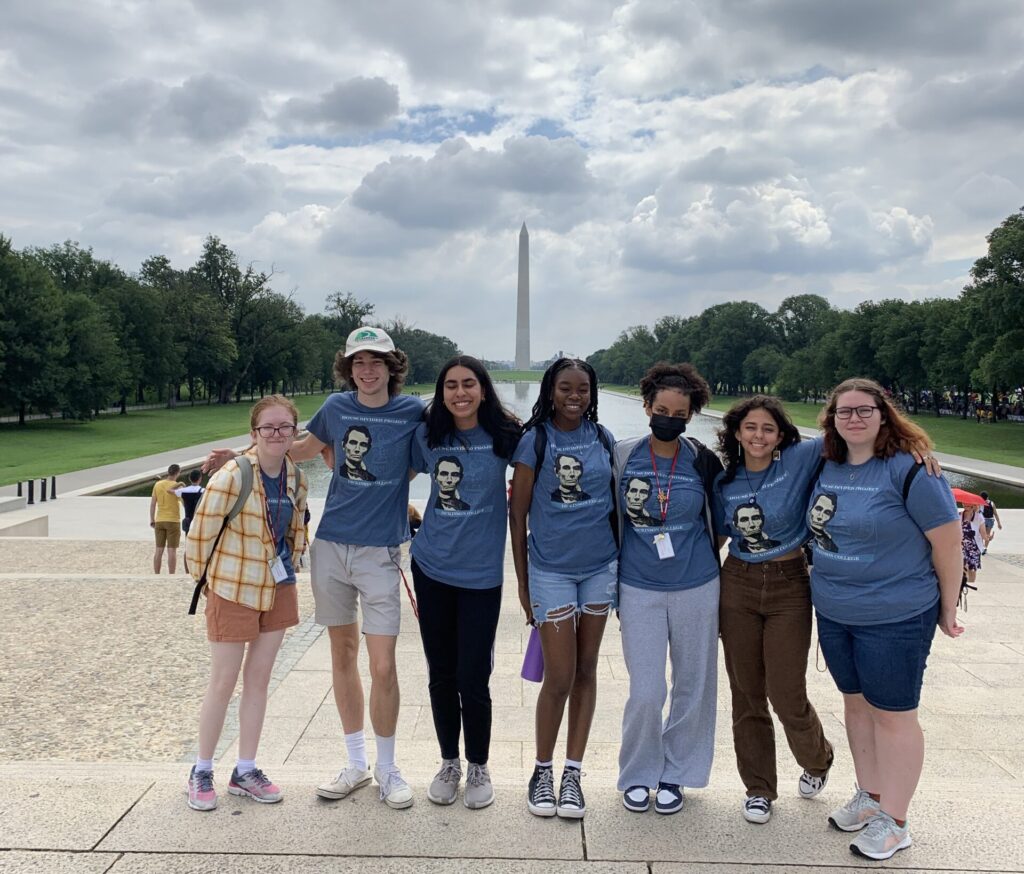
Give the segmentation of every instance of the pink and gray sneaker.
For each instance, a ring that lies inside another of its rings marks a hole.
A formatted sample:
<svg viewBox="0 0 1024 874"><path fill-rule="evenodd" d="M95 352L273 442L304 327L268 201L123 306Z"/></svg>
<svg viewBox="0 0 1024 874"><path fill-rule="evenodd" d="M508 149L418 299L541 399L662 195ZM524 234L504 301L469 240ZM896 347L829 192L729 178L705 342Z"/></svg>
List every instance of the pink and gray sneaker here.
<svg viewBox="0 0 1024 874"><path fill-rule="evenodd" d="M230 794L240 796L247 796L260 803L276 803L282 801L282 792L259 768L255 768L241 775L238 774L237 767L232 773L229 783L228 790Z"/></svg>
<svg viewBox="0 0 1024 874"><path fill-rule="evenodd" d="M194 764L189 775L187 787L188 799L188 806L192 809L200 811L208 811L217 808L217 796L214 787L212 771L197 771Z"/></svg>

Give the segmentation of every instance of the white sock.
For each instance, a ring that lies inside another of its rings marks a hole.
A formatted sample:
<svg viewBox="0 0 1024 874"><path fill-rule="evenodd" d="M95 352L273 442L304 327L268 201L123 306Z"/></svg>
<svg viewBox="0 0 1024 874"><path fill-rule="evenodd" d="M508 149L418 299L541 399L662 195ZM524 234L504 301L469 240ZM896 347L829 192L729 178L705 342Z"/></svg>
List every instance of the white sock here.
<svg viewBox="0 0 1024 874"><path fill-rule="evenodd" d="M213 759L202 759L197 757L195 765L195 771L202 771L213 772Z"/></svg>
<svg viewBox="0 0 1024 874"><path fill-rule="evenodd" d="M549 768L549 769L553 767L553 761L541 762L540 760L536 760L536 766L543 768Z"/></svg>
<svg viewBox="0 0 1024 874"><path fill-rule="evenodd" d="M568 768L572 768L578 770L582 770L582 761L566 759L564 767L568 769Z"/></svg>
<svg viewBox="0 0 1024 874"><path fill-rule="evenodd" d="M365 734L363 730L344 735L344 739L348 757L349 767L356 768L366 771L368 764L366 750Z"/></svg>
<svg viewBox="0 0 1024 874"><path fill-rule="evenodd" d="M376 736L377 762L378 767L385 768L393 767L395 763L395 735L388 737Z"/></svg>
<svg viewBox="0 0 1024 874"><path fill-rule="evenodd" d="M239 775L245 774L256 768L255 760L245 760L240 758L236 760L236 770Z"/></svg>

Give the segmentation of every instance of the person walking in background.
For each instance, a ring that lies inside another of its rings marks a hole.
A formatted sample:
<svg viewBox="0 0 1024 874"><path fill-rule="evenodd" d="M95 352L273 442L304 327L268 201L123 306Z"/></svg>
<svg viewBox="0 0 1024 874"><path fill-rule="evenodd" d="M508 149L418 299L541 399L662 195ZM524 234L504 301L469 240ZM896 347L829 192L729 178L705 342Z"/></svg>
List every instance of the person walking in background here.
<svg viewBox="0 0 1024 874"><path fill-rule="evenodd" d="M981 566L982 544L982 515L978 507L974 505L966 505L963 510L960 517L961 524L963 567L967 582L973 584L976 580L977 572Z"/></svg>
<svg viewBox="0 0 1024 874"><path fill-rule="evenodd" d="M836 387L820 416L826 462L813 486L808 513L817 495L825 491L837 499L827 527L836 551L823 549L814 540L811 588L821 648L831 675L844 700L844 720L858 783L853 797L829 816L829 823L843 831L863 831L850 843L851 852L876 860L886 859L912 844L907 815L924 763L924 740L917 713L925 667L936 627L953 639L965 630L957 623L957 602L962 577L961 530L952 494L946 479L921 476L909 449L930 442L927 435L889 402L881 386L869 379L849 379Z"/></svg>
<svg viewBox="0 0 1024 874"><path fill-rule="evenodd" d="M206 578L206 622L211 655L210 678L199 714L199 755L188 776L188 807L206 812L218 806L213 779L213 756L240 672L244 681L239 706L239 755L228 785L228 792L266 804L281 801L281 791L255 763L266 710L268 687L272 668L287 628L299 624L295 566L305 549L306 476L286 456L297 432L298 410L288 398L273 394L258 401L251 410L250 425L254 448L245 453L253 472L251 490L237 516L225 526L225 518L242 491L242 474L236 460L225 465L211 478L206 494L188 530L187 551L194 579Z"/></svg>
<svg viewBox="0 0 1024 874"><path fill-rule="evenodd" d="M184 510L184 514L181 524L182 533L187 534L198 505L205 490L200 484L202 477L202 472L199 468L189 472L189 485L179 487L173 491L181 500ZM187 554L184 559L184 572L189 573Z"/></svg>
<svg viewBox="0 0 1024 874"><path fill-rule="evenodd" d="M411 547L411 565L416 593L421 640L428 666L431 709L443 763L428 788L428 798L436 804L447 805L456 802L462 775L460 732L464 742L467 765L464 805L471 810L487 807L495 800L489 768L492 710L489 680L493 663L494 642L500 613L507 520L505 484L508 467L522 431L519 421L501 405L485 366L475 358L457 355L442 367L424 423L418 427L412 447L412 468L431 475L431 490L420 529Z"/></svg>
<svg viewBox="0 0 1024 874"><path fill-rule="evenodd" d="M152 490L149 514L151 527L155 535L155 550L153 560L153 574L160 574L163 554L166 549L168 573L174 575L176 570L177 549L180 543L180 500L176 490L181 485L177 480L180 469L179 464L171 464L168 468L166 475L158 480Z"/></svg>
<svg viewBox="0 0 1024 874"><path fill-rule="evenodd" d="M639 384L651 435L622 441L615 446L615 481L621 542L619 606L623 655L629 678L629 696L623 713L618 783L624 806L632 812L647 812L653 789L655 810L661 814L675 814L683 808L685 787L701 788L708 783L713 758L716 715L717 656L720 568L709 494L723 466L717 456L701 444L683 436L688 422L711 400L708 384L692 365L659 363L650 368ZM640 514L635 507L637 481L653 484ZM666 684L666 658L671 666L671 686ZM668 715L662 718L666 695L669 701Z"/></svg>
<svg viewBox="0 0 1024 874"><path fill-rule="evenodd" d="M198 505L205 490L201 485L202 473L201 469L194 469L188 474L189 484L177 488L173 491L181 500L184 510L184 516L181 523L182 532L187 534Z"/></svg>
<svg viewBox="0 0 1024 874"><path fill-rule="evenodd" d="M596 705L598 655L608 615L617 605L617 544L610 520L614 504L611 486L612 435L597 422L597 378L592 366L580 359L559 358L544 372L537 401L516 451L509 514L512 550L521 603L528 623L539 629L545 667L535 715L536 763L527 790L527 807L535 816L580 819L587 809L581 785L581 769ZM553 755L567 700L570 706L565 759L557 800L554 793Z"/></svg>
<svg viewBox="0 0 1024 874"><path fill-rule="evenodd" d="M983 523L983 527L981 530L983 541L982 556L986 553L988 547L995 536L994 529L998 523L999 530L1002 530L1002 524L995 503L989 499L989 494L985 491L981 491L980 496L984 502L981 508Z"/></svg>

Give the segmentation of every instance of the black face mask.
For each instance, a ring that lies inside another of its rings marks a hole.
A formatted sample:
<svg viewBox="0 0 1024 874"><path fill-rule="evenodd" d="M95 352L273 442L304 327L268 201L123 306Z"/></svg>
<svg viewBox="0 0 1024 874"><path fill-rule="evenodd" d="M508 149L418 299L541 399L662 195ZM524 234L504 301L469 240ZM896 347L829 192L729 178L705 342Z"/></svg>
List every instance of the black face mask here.
<svg viewBox="0 0 1024 874"><path fill-rule="evenodd" d="M687 423L685 419L681 417L675 417L656 414L652 414L649 425L654 437L662 441L669 442L675 440L685 432Z"/></svg>

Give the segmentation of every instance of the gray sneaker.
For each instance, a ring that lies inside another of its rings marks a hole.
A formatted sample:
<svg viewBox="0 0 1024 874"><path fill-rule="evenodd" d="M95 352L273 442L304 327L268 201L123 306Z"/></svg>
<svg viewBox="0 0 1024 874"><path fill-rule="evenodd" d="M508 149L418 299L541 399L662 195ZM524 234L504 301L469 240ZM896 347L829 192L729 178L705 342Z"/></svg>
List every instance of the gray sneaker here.
<svg viewBox="0 0 1024 874"><path fill-rule="evenodd" d="M469 809L480 809L488 806L494 802L494 793L487 765L481 765L468 762L467 784L464 794L464 804Z"/></svg>
<svg viewBox="0 0 1024 874"><path fill-rule="evenodd" d="M458 796L458 789L462 777L461 762L459 758L454 759L443 759L441 767L433 779L427 791L429 800L436 804L443 805L449 805L455 802Z"/></svg>
<svg viewBox="0 0 1024 874"><path fill-rule="evenodd" d="M834 810L828 818L828 822L837 829L848 832L857 831L865 827L871 819L880 812L880 805L865 791L855 785L855 793L851 799L841 807Z"/></svg>
<svg viewBox="0 0 1024 874"><path fill-rule="evenodd" d="M850 843L850 848L853 853L873 860L885 860L891 858L897 851L910 847L912 842L908 823L901 828L891 816L880 811L875 817L868 822L867 827Z"/></svg>

